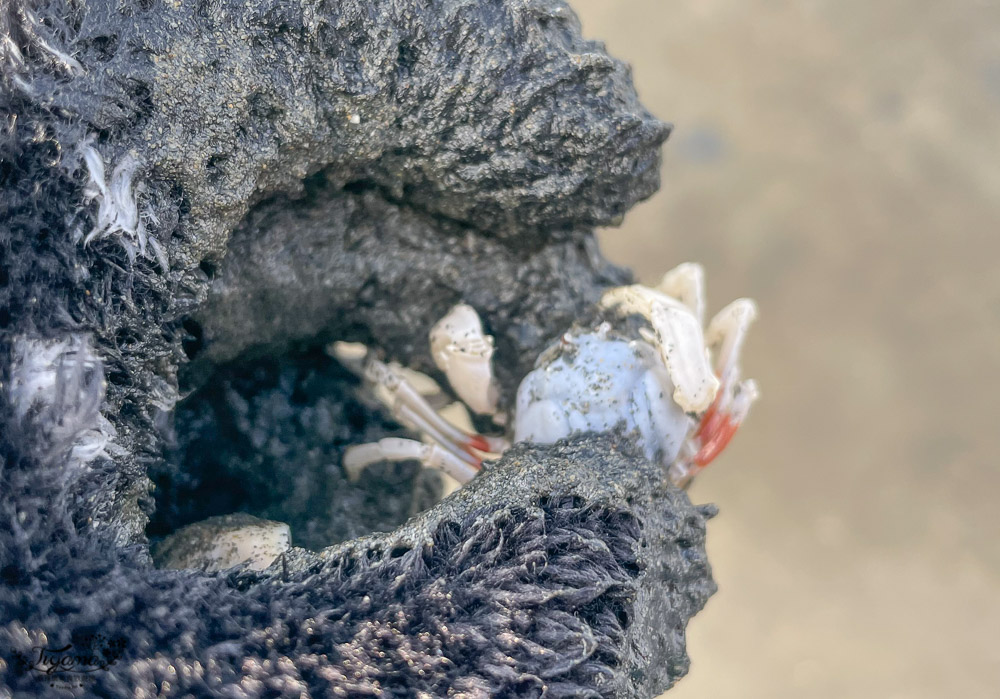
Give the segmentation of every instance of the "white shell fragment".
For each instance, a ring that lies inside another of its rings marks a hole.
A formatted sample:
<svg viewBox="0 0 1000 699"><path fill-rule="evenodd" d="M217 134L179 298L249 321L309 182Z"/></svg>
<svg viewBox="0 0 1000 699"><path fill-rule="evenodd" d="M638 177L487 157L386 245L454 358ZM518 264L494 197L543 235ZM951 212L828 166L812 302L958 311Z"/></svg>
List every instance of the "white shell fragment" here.
<svg viewBox="0 0 1000 699"><path fill-rule="evenodd" d="M698 413L705 411L715 399L720 383L713 371L700 322L691 308L684 303L660 291L639 285L610 288L601 298L601 307L616 308L623 314L639 314L649 321L652 331L643 335L657 349L675 387L673 399L685 412Z"/></svg>
<svg viewBox="0 0 1000 699"><path fill-rule="evenodd" d="M494 352L494 337L485 334L479 316L473 308L465 304L458 304L434 325L430 333L431 354L437 366L447 377L452 388L461 400L478 414L494 414L497 409L499 392L493 377L491 360Z"/></svg>
<svg viewBox="0 0 1000 699"><path fill-rule="evenodd" d="M154 560L159 568L180 569L193 568L213 573L244 563L252 570L263 571L282 553L290 548L290 527L286 523L261 519L244 513L237 513L207 519L184 527L164 539L154 550Z"/></svg>

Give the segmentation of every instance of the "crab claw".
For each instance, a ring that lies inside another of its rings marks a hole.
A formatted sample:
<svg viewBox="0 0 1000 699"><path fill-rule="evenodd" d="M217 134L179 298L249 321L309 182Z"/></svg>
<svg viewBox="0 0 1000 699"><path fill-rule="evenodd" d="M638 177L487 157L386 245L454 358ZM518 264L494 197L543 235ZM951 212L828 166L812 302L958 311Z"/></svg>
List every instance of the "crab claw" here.
<svg viewBox="0 0 1000 699"><path fill-rule="evenodd" d="M688 262L681 264L664 274L656 289L670 297L677 299L691 310L700 325L704 324L705 311L704 288L704 270L701 264Z"/></svg>
<svg viewBox="0 0 1000 699"><path fill-rule="evenodd" d="M473 308L466 304L457 304L433 326L429 337L432 356L437 366L446 376L451 386L461 400L478 414L493 415L497 410L499 391L493 376L491 360L494 352L494 340L492 336L485 334L479 316Z"/></svg>
<svg viewBox="0 0 1000 699"><path fill-rule="evenodd" d="M603 308L616 308L622 314L639 314L648 320L652 330L641 333L657 349L674 386L673 400L687 413L701 413L708 409L716 397L720 383L712 369L700 321L688 305L660 291L640 285L631 285L611 289L605 293L600 302Z"/></svg>

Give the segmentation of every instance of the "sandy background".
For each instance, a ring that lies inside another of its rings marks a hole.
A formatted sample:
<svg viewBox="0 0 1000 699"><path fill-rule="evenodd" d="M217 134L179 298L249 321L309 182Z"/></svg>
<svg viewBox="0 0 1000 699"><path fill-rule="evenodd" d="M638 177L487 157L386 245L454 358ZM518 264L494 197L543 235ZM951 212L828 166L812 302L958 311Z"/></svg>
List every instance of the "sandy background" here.
<svg viewBox="0 0 1000 699"><path fill-rule="evenodd" d="M709 550L721 591L688 628L693 670L669 695L672 699L737 697L884 698L1000 697L1000 470L1000 406L1000 2L905 0L671 0L573 0L588 36L603 37L612 53L632 63L640 94L653 113L677 126L665 150L662 192L630 213L623 227L603 235L605 251L650 282L679 261L696 260L706 265L711 312L738 296L753 296L762 310L744 361L745 374L758 378L764 397L728 451L691 489L694 500L718 502L723 512L710 526Z"/></svg>

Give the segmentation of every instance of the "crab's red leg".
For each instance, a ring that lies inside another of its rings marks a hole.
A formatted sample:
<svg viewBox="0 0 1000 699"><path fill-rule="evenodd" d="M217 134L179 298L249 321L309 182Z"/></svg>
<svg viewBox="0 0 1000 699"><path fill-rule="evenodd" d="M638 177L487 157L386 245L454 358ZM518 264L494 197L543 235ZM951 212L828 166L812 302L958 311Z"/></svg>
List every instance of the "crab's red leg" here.
<svg viewBox="0 0 1000 699"><path fill-rule="evenodd" d="M713 461L727 446L739 428L739 424L722 417L713 431L701 437L701 447L692 460L695 467L700 470Z"/></svg>
<svg viewBox="0 0 1000 699"><path fill-rule="evenodd" d="M692 475L712 462L728 445L749 412L751 406L758 396L757 384L752 380L746 380L737 384L735 391L730 394L728 385L724 384L719 395L705 414L694 436L700 446L691 462L695 468ZM721 405L725 398L728 405Z"/></svg>
<svg viewBox="0 0 1000 699"><path fill-rule="evenodd" d="M481 452L491 452L496 450L491 448L491 441L486 437L477 433L474 434L468 435L468 447Z"/></svg>
<svg viewBox="0 0 1000 699"><path fill-rule="evenodd" d="M706 436L712 434L718 429L723 417L720 413L720 405L723 393L721 389L715 399L708 409L704 414L694 435L695 439L702 443L706 441Z"/></svg>

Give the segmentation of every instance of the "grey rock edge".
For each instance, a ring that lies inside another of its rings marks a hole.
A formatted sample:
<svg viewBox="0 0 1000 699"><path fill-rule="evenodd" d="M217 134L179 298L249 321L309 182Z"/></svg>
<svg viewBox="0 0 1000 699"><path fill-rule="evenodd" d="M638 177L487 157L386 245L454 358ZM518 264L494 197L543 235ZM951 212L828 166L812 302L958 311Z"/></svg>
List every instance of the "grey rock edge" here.
<svg viewBox="0 0 1000 699"><path fill-rule="evenodd" d="M138 3L12 0L0 8L0 81L0 439L0 695L51 692L30 665L38 647L92 649L100 638L114 663L94 675L86 694L125 697L161 690L205 696L352 695L379 688L389 696L448 695L651 696L685 672L684 626L714 590L703 549L705 508L694 508L618 436L594 436L570 445L512 451L476 483L399 530L322 549L334 540L400 525L426 482L410 470L383 469L357 488L345 484L337 466L344 446L400 431L355 398L356 383L314 350L330 339L361 340L408 364L428 369L426 329L458 299L475 305L498 340L498 369L507 399L540 350L589 310L603 288L630 278L601 258L589 228L614 222L658 186L659 147L669 131L638 104L626 67L582 37L574 15L563 2L514 0L426 5L406 1ZM285 521L321 554L299 549L265 574L156 570L147 539L208 515L241 483L249 491L222 505ZM103 159L108 178L125 170L151 247L138 257L129 231L97 230L96 204L85 197L87 144ZM213 481L219 463L230 480Z"/></svg>

